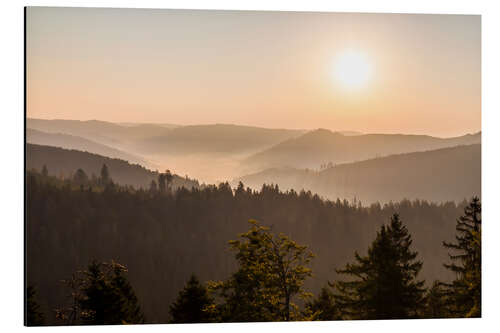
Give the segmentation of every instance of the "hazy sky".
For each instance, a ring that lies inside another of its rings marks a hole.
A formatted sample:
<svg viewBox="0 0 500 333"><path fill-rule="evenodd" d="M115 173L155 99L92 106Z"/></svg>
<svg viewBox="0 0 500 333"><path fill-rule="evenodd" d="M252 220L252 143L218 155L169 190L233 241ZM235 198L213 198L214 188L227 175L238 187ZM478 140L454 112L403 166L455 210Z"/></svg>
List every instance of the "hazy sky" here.
<svg viewBox="0 0 500 333"><path fill-rule="evenodd" d="M182 10L108 9L30 7L27 11L27 115L34 118L95 119L119 122L158 122L180 124L230 123L267 127L345 130L392 133L414 133L449 136L478 131L481 125L481 47L480 16L447 15L352 14L283 12L202 11ZM351 90L336 77L336 60L348 50L354 51L367 61L371 69L371 76L363 85Z"/></svg>

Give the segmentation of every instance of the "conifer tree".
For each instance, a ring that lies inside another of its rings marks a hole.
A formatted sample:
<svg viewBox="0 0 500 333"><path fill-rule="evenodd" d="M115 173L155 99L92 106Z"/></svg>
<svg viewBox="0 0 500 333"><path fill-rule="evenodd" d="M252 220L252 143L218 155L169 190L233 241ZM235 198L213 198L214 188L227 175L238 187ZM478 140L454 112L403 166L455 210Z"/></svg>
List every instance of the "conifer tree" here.
<svg viewBox="0 0 500 333"><path fill-rule="evenodd" d="M443 265L456 274L456 278L449 284L445 284L449 301L449 309L453 316L464 317L481 317L481 203L478 197L473 197L468 205L464 210L464 215L458 218L456 226L456 234L454 243L443 242L443 246L455 252L448 255L452 263Z"/></svg>
<svg viewBox="0 0 500 333"><path fill-rule="evenodd" d="M75 172L75 175L73 176L73 180L75 184L80 186L85 185L88 183L88 177L84 170L80 168Z"/></svg>
<svg viewBox="0 0 500 333"><path fill-rule="evenodd" d="M71 294L71 304L67 307L57 311L56 316L68 324L86 324L90 325L117 324L138 324L144 322L144 318L136 296L130 284L125 276L126 267L113 261L110 263L104 263L92 261L86 270L76 272L70 280L63 281L72 289Z"/></svg>
<svg viewBox="0 0 500 333"><path fill-rule="evenodd" d="M89 266L85 273L86 279L82 289L84 297L80 302L82 313L83 323L96 325L103 324L125 324L142 323L144 320L137 298L130 284L123 274L127 271L125 267L115 262L111 262L110 264L100 263L93 261Z"/></svg>
<svg viewBox="0 0 500 333"><path fill-rule="evenodd" d="M106 164L103 164L100 173L100 177L102 185L107 185L110 181L110 177L108 168Z"/></svg>
<svg viewBox="0 0 500 333"><path fill-rule="evenodd" d="M312 300L305 303L305 315L308 319L313 320L326 321L339 320L341 319L340 312L338 308L335 303L334 295L329 289L329 287L323 287L320 292L318 296Z"/></svg>
<svg viewBox="0 0 500 333"><path fill-rule="evenodd" d="M152 180L150 184L150 189L149 187L150 192L154 193L157 192L157 184L155 180Z"/></svg>
<svg viewBox="0 0 500 333"><path fill-rule="evenodd" d="M26 292L26 326L40 326L45 324L44 315L40 310L40 306L36 300L36 289L32 286L28 286Z"/></svg>
<svg viewBox="0 0 500 333"><path fill-rule="evenodd" d="M348 264L344 268L336 271L355 278L348 281L338 281L334 284L339 293L335 295L335 299L346 319L393 319L416 318L423 302L424 287L424 281L418 281L417 276L422 267L422 262L416 260L417 253L411 250L412 239L407 229L402 223L398 214L394 214L389 225L383 225L377 234L376 238L368 250L368 255L362 257L355 251L356 263Z"/></svg>
<svg viewBox="0 0 500 333"><path fill-rule="evenodd" d="M172 182L174 177L173 176L170 170L166 170L165 174L166 186L167 190L171 191L172 187Z"/></svg>
<svg viewBox="0 0 500 333"><path fill-rule="evenodd" d="M164 173L160 173L158 176L158 186L159 192L164 193L166 190L166 175Z"/></svg>
<svg viewBox="0 0 500 333"><path fill-rule="evenodd" d="M41 172L44 177L47 177L48 175L48 170L46 165L44 164L42 168L42 172Z"/></svg>
<svg viewBox="0 0 500 333"><path fill-rule="evenodd" d="M446 297L445 292L443 289L443 284L438 281L434 281L433 285L428 291L425 298L425 306L422 312L421 317L426 318L445 318L449 317L446 305Z"/></svg>
<svg viewBox="0 0 500 333"><path fill-rule="evenodd" d="M206 287L201 284L196 276L192 274L186 286L180 292L175 302L170 307L171 323L207 323L212 321L211 313L208 310L209 306L213 304L213 300L209 295Z"/></svg>

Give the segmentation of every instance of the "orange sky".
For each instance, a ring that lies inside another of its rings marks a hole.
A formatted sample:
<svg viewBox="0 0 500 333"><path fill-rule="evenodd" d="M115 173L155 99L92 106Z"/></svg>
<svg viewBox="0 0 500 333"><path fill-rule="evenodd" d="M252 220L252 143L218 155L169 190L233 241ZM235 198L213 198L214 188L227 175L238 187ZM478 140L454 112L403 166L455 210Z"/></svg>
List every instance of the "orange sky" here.
<svg viewBox="0 0 500 333"><path fill-rule="evenodd" d="M228 123L284 128L328 128L334 130L356 130L364 132L413 133L450 136L479 131L481 127L481 76L480 16L452 15L348 14L323 13L113 9L31 7L27 11L27 115L34 118L95 119L119 122L156 122L181 124ZM337 56L349 48L355 50L367 58L373 69L371 79L357 90L347 90L335 77L333 70Z"/></svg>

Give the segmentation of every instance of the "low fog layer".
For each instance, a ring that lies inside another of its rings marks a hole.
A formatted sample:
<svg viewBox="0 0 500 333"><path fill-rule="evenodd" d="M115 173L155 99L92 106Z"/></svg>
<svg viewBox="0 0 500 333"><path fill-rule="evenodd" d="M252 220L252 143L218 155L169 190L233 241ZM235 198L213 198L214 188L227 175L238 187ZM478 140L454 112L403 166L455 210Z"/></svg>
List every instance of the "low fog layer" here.
<svg viewBox="0 0 500 333"><path fill-rule="evenodd" d="M308 190L330 199L343 198L360 200L368 203L376 201L384 202L404 198L423 198L436 201L457 200L480 192L480 155L481 132L452 138L441 138L423 135L387 134L365 134L353 131L341 132L319 129L310 131L302 130L274 129L222 124L187 126L171 124L121 124L99 121L53 120L27 119L27 139L29 143L86 151L107 157L118 158L133 164L137 163L149 169L162 172L167 169L185 178L196 179L199 183L212 184L228 181L235 187L240 180L255 189L260 189L264 183L277 184L283 189ZM126 182L147 186L153 177L149 176L139 182L135 180ZM470 175L470 182L458 181ZM458 147L450 151L442 148Z"/></svg>

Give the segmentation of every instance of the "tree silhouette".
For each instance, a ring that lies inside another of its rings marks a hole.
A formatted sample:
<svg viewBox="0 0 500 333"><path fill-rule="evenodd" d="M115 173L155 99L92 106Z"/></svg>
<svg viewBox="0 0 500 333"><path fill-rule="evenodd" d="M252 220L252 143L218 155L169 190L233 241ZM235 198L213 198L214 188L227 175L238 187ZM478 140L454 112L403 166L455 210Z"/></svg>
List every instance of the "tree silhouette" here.
<svg viewBox="0 0 500 333"><path fill-rule="evenodd" d="M150 184L150 189L149 187L150 192L154 193L157 192L158 189L157 184L155 181L156 180L152 180Z"/></svg>
<svg viewBox="0 0 500 333"><path fill-rule="evenodd" d="M312 300L305 303L305 315L308 319L312 320L329 321L336 320L340 320L341 318L340 312L335 302L334 296L332 292L328 287L323 287L317 297Z"/></svg>
<svg viewBox="0 0 500 333"><path fill-rule="evenodd" d="M422 262L416 261L417 253L410 250L412 239L405 226L403 226L398 214L394 214L389 225L382 226L374 241L368 250L368 256L362 257L355 251L356 263L346 265L344 269L337 270L338 273L354 277L354 280L346 281L338 281L334 284L339 293L335 298L344 316L348 319L393 319L416 318L423 302L424 286L424 281L417 281L417 276L422 267Z"/></svg>
<svg viewBox="0 0 500 333"><path fill-rule="evenodd" d="M164 193L166 190L166 175L163 173L159 173L158 178L158 188L160 193Z"/></svg>
<svg viewBox="0 0 500 333"><path fill-rule="evenodd" d="M438 281L434 281L433 286L429 289L425 298L425 306L423 310L422 317L425 318L445 318L449 316L446 305L446 297L445 292L443 288L443 284Z"/></svg>
<svg viewBox="0 0 500 333"><path fill-rule="evenodd" d="M481 203L478 197L473 197L468 205L464 210L464 215L458 218L456 226L457 232L454 243L443 242L444 247L454 251L454 254L448 254L452 263L443 265L456 274L456 278L449 284L444 284L447 289L447 295L449 298L449 306L451 313L455 316L464 317L481 317Z"/></svg>
<svg viewBox="0 0 500 333"><path fill-rule="evenodd" d="M83 169L79 168L75 173L73 177L73 180L75 184L79 186L86 185L88 182L88 177L86 173L85 173Z"/></svg>
<svg viewBox="0 0 500 333"><path fill-rule="evenodd" d="M71 288L71 303L65 308L56 311L57 317L70 325L75 324L102 325L105 324L138 324L144 322L144 318L133 289L124 274L127 270L125 266L115 262L107 263L92 261L86 270L76 272L70 280L63 281Z"/></svg>
<svg viewBox="0 0 500 333"><path fill-rule="evenodd" d="M26 292L26 320L25 322L27 326L40 326L45 324L44 315L40 310L40 306L36 300L36 291L34 286L28 286Z"/></svg>
<svg viewBox="0 0 500 333"><path fill-rule="evenodd" d="M366 248L372 239L373 226L382 221L388 221L394 212L400 212L414 239L426 245L419 254L425 262L426 276L430 281L441 278L446 270L442 265L447 259L447 250L440 243L450 237L449 223L462 214L467 202L434 203L423 200L393 202L381 205L356 206L346 200L327 201L305 191L298 192L277 190L275 186L266 185L259 191L241 188L238 194L225 184L220 186L206 185L198 189L175 189L171 195L153 195L146 189L130 189L117 184L115 190L79 191L71 178L44 177L38 172L27 171L26 184L27 279L37 283L38 303L46 311L68 303L64 292L58 292L60 277L70 277L75 267L88 268L88 256L103 257L118 255L122 261L134 268L132 284L141 302L141 307L150 323L167 322L170 318L168 307L175 300L185 283L179 276L189 277L194 267L207 279L229 279L240 267L227 250L227 241L248 230L246 222L250 217L273 224L273 230L282 232L301 244L312 244L316 252L314 277L306 279L308 289L318 294L328 279L332 265L340 268L356 249ZM48 312L44 312L46 322L51 325L60 324ZM217 304L225 303L225 298L217 298ZM293 302L302 304L295 295ZM49 258L58 258L57 265Z"/></svg>
<svg viewBox="0 0 500 333"><path fill-rule="evenodd" d="M102 185L106 185L109 184L110 180L110 176L108 168L106 164L103 164L100 173L100 178Z"/></svg>
<svg viewBox="0 0 500 333"><path fill-rule="evenodd" d="M213 300L209 295L207 289L202 285L200 283L197 277L193 274L190 278L186 286L180 292L175 302L170 307L170 313L172 318L169 322L174 323L207 323L212 321L212 316L208 310L209 306L213 304Z"/></svg>
<svg viewBox="0 0 500 333"><path fill-rule="evenodd" d="M165 174L166 184L167 190L171 191L172 182L174 177L170 171L171 170L166 170Z"/></svg>
<svg viewBox="0 0 500 333"><path fill-rule="evenodd" d="M44 164L42 168L41 174L46 177L48 176L48 170L46 165Z"/></svg>

